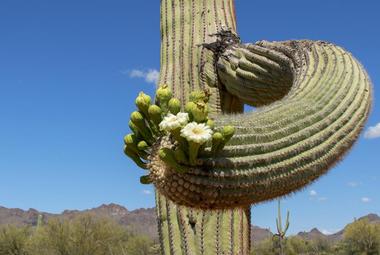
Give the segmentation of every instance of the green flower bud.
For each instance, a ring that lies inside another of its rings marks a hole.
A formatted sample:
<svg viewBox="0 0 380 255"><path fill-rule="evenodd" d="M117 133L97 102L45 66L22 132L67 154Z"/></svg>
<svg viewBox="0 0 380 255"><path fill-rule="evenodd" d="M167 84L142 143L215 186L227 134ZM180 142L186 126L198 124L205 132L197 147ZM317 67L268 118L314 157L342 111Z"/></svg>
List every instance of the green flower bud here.
<svg viewBox="0 0 380 255"><path fill-rule="evenodd" d="M235 132L235 128L232 126L224 126L221 132L223 136L224 139L223 140L219 146L218 151L219 149L219 151L223 149L230 139L231 139Z"/></svg>
<svg viewBox="0 0 380 255"><path fill-rule="evenodd" d="M137 107L145 116L146 117L148 117L148 109L151 103L151 98L150 96L145 94L142 92L140 92L138 97L136 98L135 103Z"/></svg>
<svg viewBox="0 0 380 255"><path fill-rule="evenodd" d="M176 148L174 152L175 159L180 163L184 164L188 164L189 163L185 152L180 148Z"/></svg>
<svg viewBox="0 0 380 255"><path fill-rule="evenodd" d="M124 141L125 145L126 145L137 153L138 153L137 144L138 144L138 140L136 135L134 134L129 134L124 137Z"/></svg>
<svg viewBox="0 0 380 255"><path fill-rule="evenodd" d="M154 123L158 127L159 124L162 120L162 110L159 106L155 105L151 105L148 110L148 113L149 117Z"/></svg>
<svg viewBox="0 0 380 255"><path fill-rule="evenodd" d="M224 138L226 141L227 142L231 139L235 132L235 128L232 126L224 126L222 130L222 135L223 133Z"/></svg>
<svg viewBox="0 0 380 255"><path fill-rule="evenodd" d="M189 161L190 165L196 165L199 151L201 146L201 144L193 142L194 141L190 141L188 142L189 150Z"/></svg>
<svg viewBox="0 0 380 255"><path fill-rule="evenodd" d="M131 114L131 120L133 123L137 128L139 133L143 138L143 139L151 144L153 139L153 137L151 131L147 126L145 120L143 116L140 112L136 111Z"/></svg>
<svg viewBox="0 0 380 255"><path fill-rule="evenodd" d="M129 126L132 132L138 137L140 136L137 126L130 120L129 122Z"/></svg>
<svg viewBox="0 0 380 255"><path fill-rule="evenodd" d="M141 160L137 153L135 153L132 149L127 146L125 146L124 149L124 153L135 162L136 165L143 169L148 169L146 164Z"/></svg>
<svg viewBox="0 0 380 255"><path fill-rule="evenodd" d="M150 177L149 175L144 175L146 176L141 176L140 179L140 183L146 185L151 184L153 182Z"/></svg>
<svg viewBox="0 0 380 255"><path fill-rule="evenodd" d="M224 139L223 134L219 132L215 132L212 137L212 146L211 150L214 155L218 152L219 152L221 144L223 143Z"/></svg>
<svg viewBox="0 0 380 255"><path fill-rule="evenodd" d="M186 111L189 115L190 122L191 121L193 121L193 114L192 116L193 109L195 109L197 107L195 103L193 102L188 102L185 106L185 113Z"/></svg>
<svg viewBox="0 0 380 255"><path fill-rule="evenodd" d="M163 161L169 166L179 173L185 173L189 170L184 166L182 166L177 163L173 150L172 150L168 148L163 148L159 150L158 154L161 160Z"/></svg>
<svg viewBox="0 0 380 255"><path fill-rule="evenodd" d="M196 103L200 102L207 103L209 100L210 95L208 91L194 91L190 93L189 99L190 101Z"/></svg>
<svg viewBox="0 0 380 255"><path fill-rule="evenodd" d="M177 98L173 98L171 99L170 100L168 104L169 110L172 114L174 114L175 115L180 112L181 108L181 103Z"/></svg>
<svg viewBox="0 0 380 255"><path fill-rule="evenodd" d="M130 118L133 123L139 128L145 125L145 121L143 116L140 112L136 111L135 111L131 114Z"/></svg>
<svg viewBox="0 0 380 255"><path fill-rule="evenodd" d="M196 122L201 123L206 121L207 120L208 112L208 108L207 104L203 103L198 103L197 102L196 107L192 107L192 112L193 120Z"/></svg>
<svg viewBox="0 0 380 255"><path fill-rule="evenodd" d="M148 156L148 155L145 151L141 150L138 148L138 144L140 143L138 138L137 138L135 134L129 134L124 137L124 142L127 147L140 157L146 160ZM145 143L147 143L144 141L140 141Z"/></svg>
<svg viewBox="0 0 380 255"><path fill-rule="evenodd" d="M216 128L215 127L215 124L213 120L212 119L208 119L206 124L212 129Z"/></svg>
<svg viewBox="0 0 380 255"><path fill-rule="evenodd" d="M148 149L149 147L149 146L146 141L140 141L137 145L137 149L140 151L144 151Z"/></svg>
<svg viewBox="0 0 380 255"><path fill-rule="evenodd" d="M168 85L162 85L156 92L156 96L160 106L165 114L167 113L168 109L168 103L169 101L172 97L172 93L170 89L169 90Z"/></svg>

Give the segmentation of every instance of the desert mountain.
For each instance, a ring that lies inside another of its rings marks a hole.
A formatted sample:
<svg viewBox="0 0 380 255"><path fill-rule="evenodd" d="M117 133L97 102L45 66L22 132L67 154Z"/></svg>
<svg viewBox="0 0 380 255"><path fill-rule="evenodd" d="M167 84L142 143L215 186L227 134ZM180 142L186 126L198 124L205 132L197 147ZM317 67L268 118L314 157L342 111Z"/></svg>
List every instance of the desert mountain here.
<svg viewBox="0 0 380 255"><path fill-rule="evenodd" d="M104 204L98 207L82 211L76 210L66 210L59 214L54 214L38 211L34 209L25 210L19 209L11 209L0 206L0 225L10 224L35 226L39 215L43 216L44 221L47 221L52 218L56 218L71 219L82 214L92 214L101 217L107 217L111 218L120 224L138 233L145 234L152 238L157 239L157 228L154 208L140 209L130 211L126 208L120 205L114 204ZM301 232L296 235L307 240L313 240L321 238L326 238L331 241L340 241L343 237L344 229L332 235L326 235L324 234L316 228L315 228L308 232ZM255 226L251 226L252 236L252 242L257 243L273 235L269 229L262 228ZM375 214L370 214L359 219L366 219L372 223L380 223L380 217Z"/></svg>
<svg viewBox="0 0 380 255"><path fill-rule="evenodd" d="M343 235L345 228L350 224L348 224L341 230L340 231L330 235L326 235L321 232L316 228L313 228L311 231L307 232L299 232L297 235L302 238L306 240L314 240L318 239L325 238L330 241L334 242L339 241L343 239ZM354 220L360 220L365 219L369 221L370 223L375 224L380 224L380 218L378 215L374 214L370 214Z"/></svg>

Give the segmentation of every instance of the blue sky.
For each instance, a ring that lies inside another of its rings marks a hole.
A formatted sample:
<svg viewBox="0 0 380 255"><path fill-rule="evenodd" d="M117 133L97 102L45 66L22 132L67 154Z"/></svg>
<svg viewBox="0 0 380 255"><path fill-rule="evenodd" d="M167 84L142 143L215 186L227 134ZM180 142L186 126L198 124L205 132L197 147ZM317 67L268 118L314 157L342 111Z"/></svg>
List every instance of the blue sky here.
<svg viewBox="0 0 380 255"><path fill-rule="evenodd" d="M122 153L123 137L128 131L128 117L134 106L134 98L141 89L153 96L155 78L159 69L159 1L84 0L80 1L22 0L1 0L0 8L0 205L7 207L31 208L51 212L59 212L65 209L84 209L98 206L103 203L118 203L130 209L154 206L153 187L140 185L138 179L143 172L136 167ZM380 26L379 10L380 5L378 1L313 1L266 1L236 0L239 32L244 42L253 42L259 40L315 39L331 41L351 51L367 69L375 86L375 98L380 92L376 85L380 83L380 36L376 29ZM282 208L291 210L291 233L318 227L323 231L334 232L356 217L362 216L371 212L380 214L380 201L379 190L380 178L379 165L380 138L367 139L362 136L348 157L327 175L303 191L284 200ZM271 202L252 207L253 224L274 229L277 203ZM380 111L376 100L366 130L380 122ZM371 130L372 137L379 133L380 126Z"/></svg>

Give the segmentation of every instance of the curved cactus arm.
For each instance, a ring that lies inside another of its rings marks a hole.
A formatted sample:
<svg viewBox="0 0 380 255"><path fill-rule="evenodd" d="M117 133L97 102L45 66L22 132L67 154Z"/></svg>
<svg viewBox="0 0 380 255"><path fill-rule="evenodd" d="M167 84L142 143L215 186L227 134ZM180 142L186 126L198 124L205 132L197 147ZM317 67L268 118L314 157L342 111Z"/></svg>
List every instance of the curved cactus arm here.
<svg viewBox="0 0 380 255"><path fill-rule="evenodd" d="M218 70L218 75L220 79L229 93L237 97L246 104L258 107L272 103L284 97L289 91L292 86L293 74L291 70L294 67L291 59L281 52L267 49L268 48L255 44L235 44L227 48L221 55L217 64Z"/></svg>
<svg viewBox="0 0 380 255"><path fill-rule="evenodd" d="M222 152L215 157L211 152L200 161L202 167L193 169L184 174L169 173L163 176L164 180L155 181L156 187L171 199L178 203L205 208L227 208L261 202L294 192L315 180L342 158L356 140L368 116L371 100L371 87L369 79L364 69L350 54L339 47L323 42L299 41L287 42L259 42L256 48L260 48L259 54L264 62L269 63L288 64L283 70L288 70L292 79L291 87L285 97L255 112L236 115L222 115L215 118L215 126L234 125L236 133ZM256 81L249 86L236 82L224 85L238 97L243 99L245 95L259 93ZM219 70L236 77L237 82L242 80L233 67L235 59L228 62L228 57L219 62ZM273 81L263 85L270 87L282 83ZM264 80L258 73L254 73L256 78ZM246 74L246 77L254 77L254 74L250 75ZM258 66L260 62L252 62Z"/></svg>

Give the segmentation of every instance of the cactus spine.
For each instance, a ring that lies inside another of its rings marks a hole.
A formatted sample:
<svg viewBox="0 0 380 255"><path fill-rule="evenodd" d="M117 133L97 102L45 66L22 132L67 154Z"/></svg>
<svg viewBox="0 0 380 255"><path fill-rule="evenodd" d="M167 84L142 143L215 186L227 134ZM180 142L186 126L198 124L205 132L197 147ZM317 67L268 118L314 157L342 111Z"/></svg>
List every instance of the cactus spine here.
<svg viewBox="0 0 380 255"><path fill-rule="evenodd" d="M162 254L250 254L250 205L282 196L298 190L324 174L347 153L357 138L368 116L371 102L371 88L369 79L364 69L348 52L337 46L326 42L298 41L272 42L263 41L252 44L241 44L236 32L236 21L233 0L161 0L161 57L160 86L156 94L156 106L149 106L150 100L142 94L136 103L139 110L131 115L130 127L139 141L137 144L126 139L125 153L139 165L151 171L140 181L155 184L159 234ZM158 128L160 120L167 114L184 114L180 110L188 112L190 120L212 127L211 147L209 141L196 146L188 139L184 141L180 125L166 133ZM242 114L244 103L262 108L255 112ZM150 147L140 145L141 139Z"/></svg>

